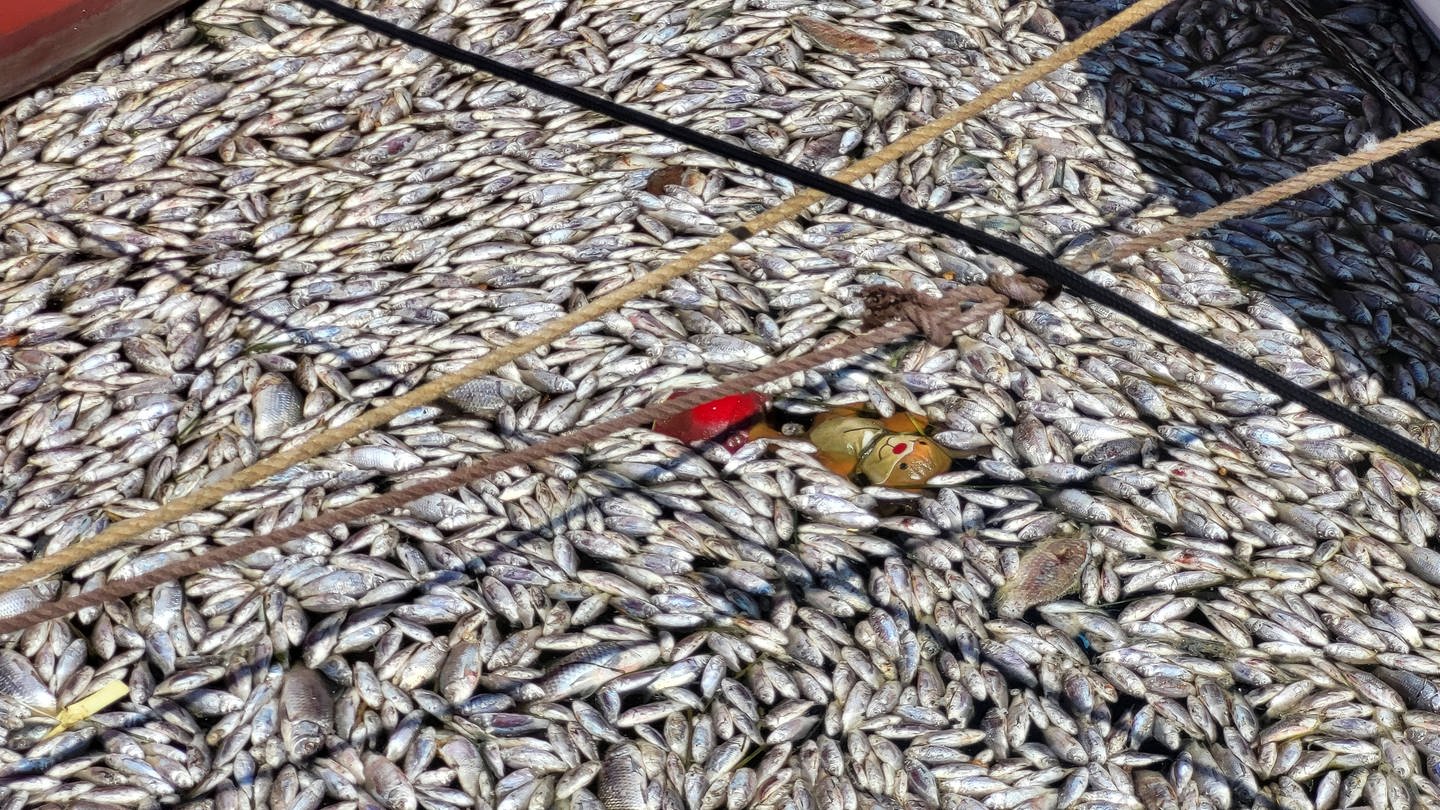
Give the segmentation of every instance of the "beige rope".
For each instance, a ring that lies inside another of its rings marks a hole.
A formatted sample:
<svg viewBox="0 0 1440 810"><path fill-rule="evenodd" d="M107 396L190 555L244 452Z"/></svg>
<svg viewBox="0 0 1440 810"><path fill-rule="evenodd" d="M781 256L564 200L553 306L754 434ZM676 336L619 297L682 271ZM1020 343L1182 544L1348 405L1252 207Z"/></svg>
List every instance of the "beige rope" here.
<svg viewBox="0 0 1440 810"><path fill-rule="evenodd" d="M677 260L624 285L465 366L377 406L349 422L315 434L293 448L270 455L220 481L204 486L153 511L116 524L97 535L0 574L0 593L32 584L188 515L381 426L409 410L435 400L464 383L486 375L641 296L654 292L742 241L734 235L723 234L691 250ZM834 178L848 184L917 148L1066 64L1103 45L1173 0L1141 0L1073 41L1063 44L1051 55L1006 78L948 114L911 131L885 147L839 171ZM794 218L827 196L808 189L744 223L752 235Z"/></svg>
<svg viewBox="0 0 1440 810"><path fill-rule="evenodd" d="M1244 196L1231 200L1195 215L1172 223L1158 231L1128 240L1111 250L1103 240L1092 242L1090 251L1082 253L1076 263L1088 267L1103 261L1118 261L1162 246L1172 240L1183 238L1226 221L1247 216L1310 189L1340 178L1349 173L1390 158L1440 137L1440 122L1435 122L1397 135L1378 144L1374 148L1345 155Z"/></svg>

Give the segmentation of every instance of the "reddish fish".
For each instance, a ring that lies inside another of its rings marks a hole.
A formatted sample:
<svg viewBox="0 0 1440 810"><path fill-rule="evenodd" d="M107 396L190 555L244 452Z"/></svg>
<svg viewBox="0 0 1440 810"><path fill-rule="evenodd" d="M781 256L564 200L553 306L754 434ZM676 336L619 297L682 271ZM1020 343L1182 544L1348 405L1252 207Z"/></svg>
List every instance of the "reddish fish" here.
<svg viewBox="0 0 1440 810"><path fill-rule="evenodd" d="M851 29L820 18L807 16L797 16L792 21L797 27L823 48L840 53L855 56L871 58L885 58L896 55L905 56L905 51L891 47L879 40L862 35Z"/></svg>

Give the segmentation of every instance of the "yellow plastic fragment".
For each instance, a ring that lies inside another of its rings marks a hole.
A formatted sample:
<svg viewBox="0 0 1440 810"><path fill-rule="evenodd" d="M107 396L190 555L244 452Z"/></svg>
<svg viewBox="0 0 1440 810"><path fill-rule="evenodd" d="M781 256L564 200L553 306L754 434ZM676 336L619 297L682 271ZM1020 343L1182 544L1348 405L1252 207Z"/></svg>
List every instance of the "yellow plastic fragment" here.
<svg viewBox="0 0 1440 810"><path fill-rule="evenodd" d="M128 695L129 686L121 680L111 680L91 694L67 706L59 712L55 726L48 732L45 738L53 737L73 725L82 721Z"/></svg>

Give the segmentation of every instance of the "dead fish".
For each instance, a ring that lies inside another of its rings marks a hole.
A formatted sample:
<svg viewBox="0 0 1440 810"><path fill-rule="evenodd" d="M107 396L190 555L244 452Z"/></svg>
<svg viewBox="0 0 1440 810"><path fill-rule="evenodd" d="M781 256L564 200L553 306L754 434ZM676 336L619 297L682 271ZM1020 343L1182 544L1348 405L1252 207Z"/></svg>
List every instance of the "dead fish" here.
<svg viewBox="0 0 1440 810"><path fill-rule="evenodd" d="M547 700L553 701L594 690L606 682L622 675L641 669L657 661L661 652L656 644L643 644L629 647L611 642L603 642L582 649L562 659L549 669L539 684Z"/></svg>
<svg viewBox="0 0 1440 810"><path fill-rule="evenodd" d="M295 668L286 674L280 693L281 720L280 729L286 751L296 759L310 758L319 751L327 734L334 729L334 711L332 698L319 674L309 668Z"/></svg>
<svg viewBox="0 0 1440 810"><path fill-rule="evenodd" d="M1074 591L1080 582L1080 573L1089 556L1089 532L1076 531L1043 541L1021 557L1014 573L996 592L995 601L997 615L1003 618L1018 618L1031 607L1058 599Z"/></svg>
<svg viewBox="0 0 1440 810"><path fill-rule="evenodd" d="M492 415L505 406L517 403L530 390L525 386L505 380L489 377L461 384L442 397L468 413L484 416Z"/></svg>
<svg viewBox="0 0 1440 810"><path fill-rule="evenodd" d="M603 761L599 776L598 796L606 810L648 810L645 795L646 780L638 748L628 743L612 748Z"/></svg>
<svg viewBox="0 0 1440 810"><path fill-rule="evenodd" d="M255 440L260 441L278 436L298 422L302 414L302 398L298 389L283 376L273 373L266 373L257 381L252 400L254 430Z"/></svg>
<svg viewBox="0 0 1440 810"><path fill-rule="evenodd" d="M28 659L14 650L0 650L0 692L14 698L25 705L48 715L54 715L57 709L56 698L41 680L34 667Z"/></svg>
<svg viewBox="0 0 1440 810"><path fill-rule="evenodd" d="M883 58L892 56L894 52L904 53L898 49L886 46L884 42L857 33L838 24L819 18L807 16L797 16L793 21L797 27L822 47L843 54L872 58Z"/></svg>

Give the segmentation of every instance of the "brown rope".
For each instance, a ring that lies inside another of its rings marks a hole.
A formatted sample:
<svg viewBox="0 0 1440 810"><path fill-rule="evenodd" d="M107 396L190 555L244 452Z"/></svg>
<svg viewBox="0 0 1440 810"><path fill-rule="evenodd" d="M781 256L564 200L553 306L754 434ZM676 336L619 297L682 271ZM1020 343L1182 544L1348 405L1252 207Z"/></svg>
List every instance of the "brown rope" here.
<svg viewBox="0 0 1440 810"><path fill-rule="evenodd" d="M460 385L486 375L641 296L653 292L754 235L796 217L827 197L822 191L806 190L747 221L743 227L717 236L670 263L600 297L465 366L377 406L346 423L316 433L290 449L270 455L220 481L203 486L148 513L114 524L99 534L0 574L0 593L21 588L142 537L149 532L208 507L233 494L313 458L386 423L409 410L434 401ZM880 150L838 171L834 178L849 184L931 141L1066 64L1107 43L1174 0L1141 0L1070 42L1061 44L1054 53L1008 76L950 113L912 130Z"/></svg>
<svg viewBox="0 0 1440 810"><path fill-rule="evenodd" d="M937 306L937 299L909 289L885 285L873 285L863 288L860 295L867 310L861 323L864 329L873 329L895 320L909 321L933 346L947 346L956 328L949 321L955 315L951 309ZM978 303L1005 302L1004 298L986 287L966 286L949 291L952 294L962 296Z"/></svg>
<svg viewBox="0 0 1440 810"><path fill-rule="evenodd" d="M169 564L137 576L108 582L95 589L53 601L0 621L0 634L23 630L43 622L138 593L158 585L244 558L251 554L403 506L421 497L451 491L477 479L582 447L620 431L671 418L708 401L753 390L799 372L860 353L921 331L914 320L904 320L871 329L828 348L815 350L729 379L711 387L693 390L681 396L556 436L518 450L464 465L444 477L423 480L376 497L334 509L318 517ZM941 299L926 299L930 306L903 306L887 314L919 317L938 334L943 327L951 334L986 319L1003 308L1009 299L986 288L964 287L949 291ZM966 295L982 298L973 304ZM941 327L936 316L949 324Z"/></svg>

